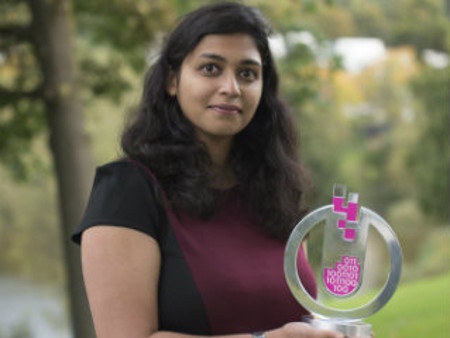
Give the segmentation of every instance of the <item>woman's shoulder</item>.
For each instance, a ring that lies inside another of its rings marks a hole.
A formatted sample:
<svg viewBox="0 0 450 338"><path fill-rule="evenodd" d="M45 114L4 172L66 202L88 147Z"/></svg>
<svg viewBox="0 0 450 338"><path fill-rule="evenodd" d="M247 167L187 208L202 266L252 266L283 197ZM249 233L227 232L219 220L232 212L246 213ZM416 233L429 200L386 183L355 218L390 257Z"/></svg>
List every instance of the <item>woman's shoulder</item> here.
<svg viewBox="0 0 450 338"><path fill-rule="evenodd" d="M74 241L79 243L81 239L81 233L88 228L96 225L105 224L130 228L142 231L154 238L158 238L161 226L164 225L164 207L161 201L158 185L151 173L143 164L126 159L122 159L99 165L97 169L92 189L81 224L72 237Z"/></svg>
<svg viewBox="0 0 450 338"><path fill-rule="evenodd" d="M117 176L122 179L131 178L135 178L136 180L140 180L145 179L146 181L150 181L154 183L157 179L155 175L146 165L139 161L129 158L122 158L112 161L108 162L98 166L96 169L96 179L102 179L106 177L112 177Z"/></svg>

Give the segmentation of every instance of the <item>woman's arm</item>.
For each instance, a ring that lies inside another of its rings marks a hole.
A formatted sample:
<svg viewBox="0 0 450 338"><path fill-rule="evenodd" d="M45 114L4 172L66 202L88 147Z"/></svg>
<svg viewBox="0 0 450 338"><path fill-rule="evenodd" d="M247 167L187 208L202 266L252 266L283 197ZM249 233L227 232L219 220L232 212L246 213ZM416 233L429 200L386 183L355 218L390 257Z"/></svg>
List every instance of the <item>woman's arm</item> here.
<svg viewBox="0 0 450 338"><path fill-rule="evenodd" d="M158 331L158 284L161 261L159 246L154 239L135 230L114 226L100 225L87 229L83 234L81 246L83 274L88 298L96 333L98 338L187 338L187 335L172 332ZM289 323L282 327L266 333L267 338L331 338L344 336L332 332L312 329L309 325L302 323ZM228 336L228 338L251 338L250 334Z"/></svg>
<svg viewBox="0 0 450 338"><path fill-rule="evenodd" d="M85 285L96 333L99 338L106 337L110 338L119 337L148 337L158 329L157 291L161 258L157 242L149 236L132 229L114 226L95 226L86 230L82 235L81 250L82 266Z"/></svg>

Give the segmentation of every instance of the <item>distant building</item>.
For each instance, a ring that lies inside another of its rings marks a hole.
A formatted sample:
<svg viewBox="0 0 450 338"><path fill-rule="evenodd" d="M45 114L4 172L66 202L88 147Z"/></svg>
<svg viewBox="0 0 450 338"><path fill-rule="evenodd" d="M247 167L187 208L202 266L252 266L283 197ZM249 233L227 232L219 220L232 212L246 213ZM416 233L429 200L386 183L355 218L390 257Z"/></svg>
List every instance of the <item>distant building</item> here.
<svg viewBox="0 0 450 338"><path fill-rule="evenodd" d="M450 62L448 54L446 53L441 52L429 49L425 49L422 54L422 57L425 63L432 67L437 68L444 68L448 66Z"/></svg>
<svg viewBox="0 0 450 338"><path fill-rule="evenodd" d="M386 58L387 51L383 40L376 38L360 38L346 37L344 38L340 38L335 41L332 46L332 52L333 54L341 57L344 69L352 73L357 73L361 71L365 68Z"/></svg>

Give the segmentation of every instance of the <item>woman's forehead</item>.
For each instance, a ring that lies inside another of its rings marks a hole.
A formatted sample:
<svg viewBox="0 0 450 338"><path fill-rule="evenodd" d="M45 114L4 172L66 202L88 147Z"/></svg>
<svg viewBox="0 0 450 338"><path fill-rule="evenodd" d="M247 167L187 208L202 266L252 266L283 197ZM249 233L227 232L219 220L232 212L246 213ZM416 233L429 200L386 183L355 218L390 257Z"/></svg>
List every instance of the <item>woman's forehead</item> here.
<svg viewBox="0 0 450 338"><path fill-rule="evenodd" d="M257 45L252 36L242 33L236 33L232 34L210 34L203 37L192 51L186 58L201 58L215 55L220 56L226 59L230 58L235 59L242 59L251 60L258 64L262 64L260 52L257 47Z"/></svg>

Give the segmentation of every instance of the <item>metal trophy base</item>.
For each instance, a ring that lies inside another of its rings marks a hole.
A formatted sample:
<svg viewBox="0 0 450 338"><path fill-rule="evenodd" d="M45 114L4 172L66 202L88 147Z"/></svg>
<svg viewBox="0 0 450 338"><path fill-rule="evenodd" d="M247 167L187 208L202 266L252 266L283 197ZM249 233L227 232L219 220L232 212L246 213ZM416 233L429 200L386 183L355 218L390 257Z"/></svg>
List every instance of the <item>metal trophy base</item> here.
<svg viewBox="0 0 450 338"><path fill-rule="evenodd" d="M361 321L340 321L329 319L325 319L313 318L309 317L307 320L309 324L315 328L320 329L329 330L339 332L344 334L346 338L370 338L372 333L372 325L368 323Z"/></svg>

